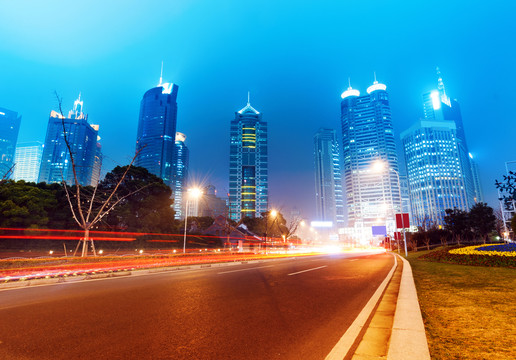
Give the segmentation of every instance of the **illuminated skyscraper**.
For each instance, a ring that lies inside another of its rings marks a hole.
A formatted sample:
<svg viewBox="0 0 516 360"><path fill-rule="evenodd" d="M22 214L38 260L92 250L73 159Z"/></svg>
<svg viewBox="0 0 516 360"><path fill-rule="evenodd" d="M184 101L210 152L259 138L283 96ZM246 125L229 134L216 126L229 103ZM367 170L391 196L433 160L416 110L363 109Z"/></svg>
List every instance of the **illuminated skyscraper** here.
<svg viewBox="0 0 516 360"><path fill-rule="evenodd" d="M14 162L15 152L21 119L18 113L4 108L0 108L0 181L2 178L9 179L12 173L12 169Z"/></svg>
<svg viewBox="0 0 516 360"><path fill-rule="evenodd" d="M23 180L27 182L38 182L38 179L40 168L43 151L43 143L37 141L35 142L19 143L16 148L15 159L16 166L15 166L13 174L13 179L17 181L19 180Z"/></svg>
<svg viewBox="0 0 516 360"><path fill-rule="evenodd" d="M134 162L135 166L140 166L145 168L151 173L161 178L168 187L173 188L173 183L176 130L177 112L177 101L178 86L171 83L162 83L162 77L160 77L160 81L158 85L145 93L141 101L136 143L136 151L139 154Z"/></svg>
<svg viewBox="0 0 516 360"><path fill-rule="evenodd" d="M98 180L96 158L98 155L98 125L90 125L87 120L88 116L83 111L83 101L81 101L80 97L74 102L74 106L67 118L55 111L51 111L47 129L38 181L49 183L58 183L64 180L70 185L75 184L70 156L64 138L64 133L73 153L78 183L84 186L89 185L95 186ZM63 122L64 126L65 131L63 131Z"/></svg>
<svg viewBox="0 0 516 360"><path fill-rule="evenodd" d="M344 226L344 209L340 163L340 156L339 145L337 140L336 131L332 129L320 128L314 137L315 182L316 206L316 212L317 220L322 221L331 221L335 228Z"/></svg>
<svg viewBox="0 0 516 360"><path fill-rule="evenodd" d="M415 225L424 227L442 225L446 209L457 208L463 210L468 210L465 182L460 161L459 146L457 136L457 128L455 122L442 120L429 120L423 119L401 134L406 163L412 214Z"/></svg>
<svg viewBox="0 0 516 360"><path fill-rule="evenodd" d="M189 155L189 150L185 143L186 135L177 131L175 141L175 157L173 180L173 184L172 188L174 201L175 219L182 219L184 214L183 194L187 190Z"/></svg>
<svg viewBox="0 0 516 360"><path fill-rule="evenodd" d="M464 178L464 183L467 199L467 209L475 204L476 193L472 167L470 160L469 153L459 103L455 100L450 98L446 93L444 85L439 68L437 68L438 82L437 90L432 91L428 93L423 94L423 102L424 116L425 120L436 121L450 121L454 122L456 129L457 148L459 153L459 159L462 175Z"/></svg>
<svg viewBox="0 0 516 360"><path fill-rule="evenodd" d="M267 123L262 120L262 114L252 107L248 98L247 106L235 113L235 119L231 121L230 130L230 157L229 196L230 218L237 221L244 217L258 217L268 209L268 165L267 142Z"/></svg>
<svg viewBox="0 0 516 360"><path fill-rule="evenodd" d="M367 95L360 96L360 92L350 87L341 96L341 113L343 141L343 172L348 213L348 227L361 228L368 228L375 225L386 225L388 231L393 233L395 221L395 214L401 211L400 191L398 162L388 95L385 84L378 83L375 78L374 83L367 90ZM383 164L383 170L375 170L375 165L378 161Z"/></svg>

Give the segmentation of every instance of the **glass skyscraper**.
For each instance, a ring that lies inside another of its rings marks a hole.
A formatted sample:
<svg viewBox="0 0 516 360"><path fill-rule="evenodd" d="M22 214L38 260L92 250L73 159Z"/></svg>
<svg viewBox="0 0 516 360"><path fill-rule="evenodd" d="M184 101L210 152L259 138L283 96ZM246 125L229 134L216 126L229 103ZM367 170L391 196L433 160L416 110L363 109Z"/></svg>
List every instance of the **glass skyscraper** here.
<svg viewBox="0 0 516 360"><path fill-rule="evenodd" d="M17 112L0 107L0 179L9 179L12 174L12 169L14 162L15 152L21 120L21 116L19 116Z"/></svg>
<svg viewBox="0 0 516 360"><path fill-rule="evenodd" d="M423 222L429 222L433 225L442 225L445 209L456 207L466 211L483 198L478 174L478 170L469 153L460 109L458 102L447 95L439 69L437 69L438 81L436 90L423 94L423 112L424 118L408 130L402 133L402 138L405 154L412 211L417 225L429 225Z"/></svg>
<svg viewBox="0 0 516 360"><path fill-rule="evenodd" d="M398 162L388 95L385 84L378 83L375 79L374 84L367 88L367 95L360 96L360 92L350 86L342 95L341 107L343 172L348 213L348 227L365 229L375 225L386 226L389 233L394 232L395 220L395 213L401 212L401 205ZM375 169L375 165L380 162L383 166L382 170Z"/></svg>
<svg viewBox="0 0 516 360"><path fill-rule="evenodd" d="M262 118L262 114L251 106L248 98L247 105L235 113L235 117L230 126L230 145L229 208L230 218L237 221L244 217L258 217L268 210L268 164L267 141L267 124Z"/></svg>
<svg viewBox="0 0 516 360"><path fill-rule="evenodd" d="M43 143L37 141L33 142L19 143L16 148L15 159L16 166L15 166L13 174L13 179L17 181L19 180L23 180L27 182L38 182L38 179L40 168L43 151Z"/></svg>
<svg viewBox="0 0 516 360"><path fill-rule="evenodd" d="M96 172L96 158L98 154L98 125L90 125L87 120L88 116L83 111L83 101L79 97L74 103L73 110L70 111L67 118L55 111L51 111L47 128L38 182L59 183L63 181L70 185L75 184L70 156L64 138L65 133L73 154L76 167L76 172L79 184L85 186L89 185L96 186L98 179ZM63 122L65 131L63 131Z"/></svg>
<svg viewBox="0 0 516 360"><path fill-rule="evenodd" d="M454 121L456 128L456 132L457 144L461 168L463 174L467 197L467 207L469 208L475 204L475 199L476 195L472 169L472 165L470 161L469 153L459 103L455 100L450 98L446 93L443 81L439 70L437 67L438 83L437 90L423 94L423 99L424 117L426 120L449 121Z"/></svg>
<svg viewBox="0 0 516 360"><path fill-rule="evenodd" d="M174 201L175 219L180 219L184 218L184 212L183 195L187 190L189 155L189 150L185 143L186 135L177 131L175 141L175 157L173 180L173 186L172 188Z"/></svg>
<svg viewBox="0 0 516 360"><path fill-rule="evenodd" d="M412 214L415 225L424 227L443 225L443 221L445 209L457 208L463 210L467 210L467 197L463 172L461 167L456 124L452 121L421 120L401 134L406 163Z"/></svg>
<svg viewBox="0 0 516 360"><path fill-rule="evenodd" d="M158 86L147 91L144 95L141 101L136 143L136 153L139 153L133 165L144 167L151 173L161 178L168 187L173 188L173 182L174 166L177 113L177 100L178 86L171 83L162 83L161 77Z"/></svg>
<svg viewBox="0 0 516 360"><path fill-rule="evenodd" d="M340 152L335 129L320 128L314 137L315 182L316 208L317 221L332 221L334 228L344 227L344 206L342 190L342 184L340 162Z"/></svg>

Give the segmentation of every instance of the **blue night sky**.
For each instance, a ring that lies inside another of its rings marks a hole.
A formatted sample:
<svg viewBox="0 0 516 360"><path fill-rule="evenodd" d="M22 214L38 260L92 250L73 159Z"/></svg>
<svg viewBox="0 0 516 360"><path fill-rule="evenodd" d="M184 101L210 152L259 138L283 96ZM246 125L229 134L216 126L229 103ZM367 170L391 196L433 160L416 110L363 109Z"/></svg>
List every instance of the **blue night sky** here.
<svg viewBox="0 0 516 360"><path fill-rule="evenodd" d="M516 93L515 1L373 1L192 1L14 1L0 0L0 106L19 112L23 117L18 141L44 141L49 112L56 108L55 90L64 98L63 109L68 112L80 91L90 123L100 124L105 171L129 162L134 153L140 100L146 90L157 85L162 60L164 64L163 80L179 84L177 130L185 133L190 151L190 168L195 178L215 185L221 194L226 193L228 185L229 123L235 112L245 106L249 90L252 104L269 124L269 142L270 204L287 212L297 206L308 219L314 215L313 134L322 126L340 129L340 94L347 88L349 76L352 86L364 93L373 80L373 71L389 91L400 160L402 156L399 134L422 116L421 94L437 87L436 66L440 67L448 95L460 102L469 148L478 161L485 198L491 206L497 206L494 179L503 176L506 161L516 160L514 144Z"/></svg>

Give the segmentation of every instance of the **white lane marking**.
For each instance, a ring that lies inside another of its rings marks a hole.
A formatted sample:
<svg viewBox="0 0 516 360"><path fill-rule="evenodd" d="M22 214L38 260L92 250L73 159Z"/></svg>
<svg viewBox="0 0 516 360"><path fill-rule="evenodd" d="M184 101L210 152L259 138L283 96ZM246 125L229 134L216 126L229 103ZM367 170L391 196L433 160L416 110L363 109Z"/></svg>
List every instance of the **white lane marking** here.
<svg viewBox="0 0 516 360"><path fill-rule="evenodd" d="M352 259L349 261L357 261L359 259Z"/></svg>
<svg viewBox="0 0 516 360"><path fill-rule="evenodd" d="M392 276L396 268L396 261L394 258L394 263L391 270L364 307L351 325L331 351L326 357L325 360L341 360L346 356L366 322L379 300Z"/></svg>
<svg viewBox="0 0 516 360"><path fill-rule="evenodd" d="M315 270L327 267L326 265L324 266L322 266L314 268L301 271L288 274L288 276L294 275L306 272Z"/></svg>
<svg viewBox="0 0 516 360"><path fill-rule="evenodd" d="M262 266L249 268L243 269L233 270L221 272L217 273L220 274L218 275L223 274L237 272L243 271L254 270L254 269L270 267L275 266L273 265L269 265L265 266Z"/></svg>

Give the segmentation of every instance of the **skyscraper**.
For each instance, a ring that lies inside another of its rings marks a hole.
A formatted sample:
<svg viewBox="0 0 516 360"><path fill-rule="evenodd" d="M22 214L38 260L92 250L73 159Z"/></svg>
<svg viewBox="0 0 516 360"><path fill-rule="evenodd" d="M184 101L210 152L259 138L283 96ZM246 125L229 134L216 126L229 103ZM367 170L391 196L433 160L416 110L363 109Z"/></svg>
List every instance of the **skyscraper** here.
<svg viewBox="0 0 516 360"><path fill-rule="evenodd" d="M459 153L459 159L467 197L467 209L475 204L476 193L472 167L470 160L469 153L459 103L455 100L450 98L446 93L444 85L439 68L437 68L438 82L437 90L423 94L423 100L424 116L425 120L435 121L451 121L455 123L456 129L457 148Z"/></svg>
<svg viewBox="0 0 516 360"><path fill-rule="evenodd" d="M174 163L177 114L177 100L178 86L171 83L163 83L161 77L158 85L145 93L141 101L136 143L136 152L138 155L135 160L134 164L145 168L151 173L161 178L165 184L172 188L173 184Z"/></svg>
<svg viewBox="0 0 516 360"><path fill-rule="evenodd" d="M65 140L65 134L72 151L74 159L76 172L79 184L85 186L89 185L96 186L99 177L95 176L96 158L98 151L98 126L89 124L87 120L88 116L83 111L83 101L79 98L75 100L73 110L70 111L67 118L55 111L51 111L47 128L38 182L58 183L64 180L70 185L75 184L72 165L68 149Z"/></svg>
<svg viewBox="0 0 516 360"><path fill-rule="evenodd" d="M13 179L17 181L19 180L23 180L27 182L38 182L38 179L40 168L43 151L43 143L37 141L33 142L19 143L16 148L15 159L15 166L13 174Z"/></svg>
<svg viewBox="0 0 516 360"><path fill-rule="evenodd" d="M317 221L332 221L335 228L344 226L344 207L342 191L342 184L340 164L340 156L339 145L337 140L336 131L332 129L320 128L314 137L315 182L316 208Z"/></svg>
<svg viewBox="0 0 516 360"><path fill-rule="evenodd" d="M248 101L246 106L235 113L235 117L230 126L230 159L229 194L230 218L237 221L244 217L258 217L268 209L268 164L267 141L267 124L262 118L262 114L251 106L248 95Z"/></svg>
<svg viewBox="0 0 516 360"><path fill-rule="evenodd" d="M360 92L350 87L342 93L341 110L343 153L343 168L348 215L348 227L361 228L369 228L375 225L386 225L388 232L394 231L395 213L401 212L401 206L398 161L394 137L391 113L388 94L384 84L378 83L375 78L374 84L367 88L367 95L360 96ZM381 171L375 170L375 165L378 161L382 163L383 167Z"/></svg>
<svg viewBox="0 0 516 360"><path fill-rule="evenodd" d="M438 81L436 90L423 94L423 110L424 118L409 129L403 132L401 136L404 148L412 211L416 224L420 226L437 225L442 225L446 209L458 208L466 211L477 202L482 201L482 193L477 168L468 150L460 108L458 102L447 96L439 68L437 68Z"/></svg>
<svg viewBox="0 0 516 360"><path fill-rule="evenodd" d="M19 116L17 112L0 107L0 179L9 179L12 173L14 161L16 145L21 121L21 116Z"/></svg>
<svg viewBox="0 0 516 360"><path fill-rule="evenodd" d="M174 160L175 158L173 179L172 194L174 201L175 219L182 219L184 214L183 194L187 190L189 155L189 150L185 143L186 135L177 131L175 141L175 152Z"/></svg>
<svg viewBox="0 0 516 360"><path fill-rule="evenodd" d="M423 119L401 134L406 163L412 214L415 225L424 227L442 225L445 209L457 208L463 210L468 208L465 182L460 161L459 146L457 136L457 128L455 122L443 120L429 120Z"/></svg>

